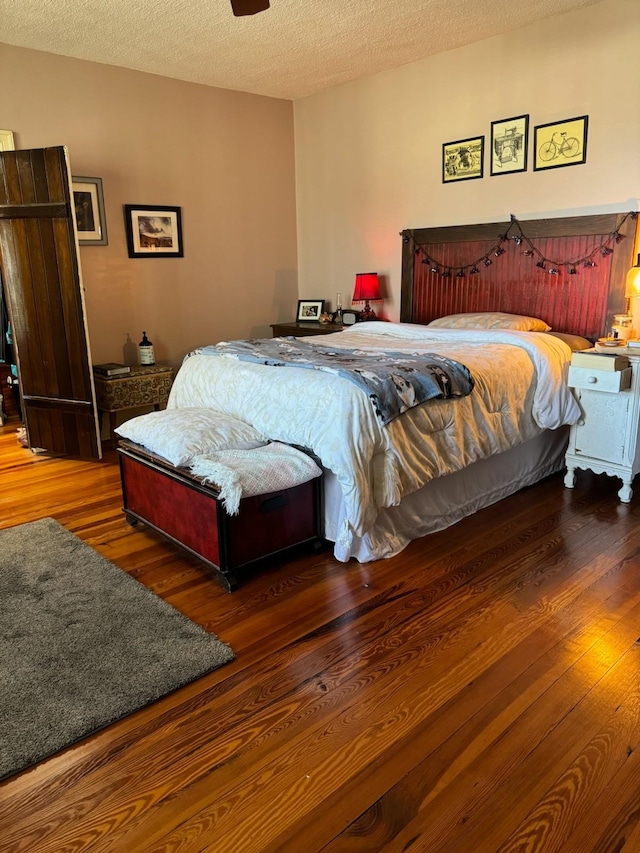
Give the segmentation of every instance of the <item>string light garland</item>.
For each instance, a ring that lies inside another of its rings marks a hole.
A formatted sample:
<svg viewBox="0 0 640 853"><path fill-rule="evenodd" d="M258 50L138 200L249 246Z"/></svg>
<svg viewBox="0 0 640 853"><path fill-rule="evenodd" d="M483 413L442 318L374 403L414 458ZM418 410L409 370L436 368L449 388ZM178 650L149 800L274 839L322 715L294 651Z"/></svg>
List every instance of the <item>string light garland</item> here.
<svg viewBox="0 0 640 853"><path fill-rule="evenodd" d="M509 226L504 234L500 235L495 245L487 252L465 265L454 265L444 264L429 253L426 246L418 243L412 231L400 232L404 243L414 242L414 255L422 255L421 263L430 266L430 272L446 278L455 274L455 279L463 279L470 275L481 274L481 265L488 269L493 263L491 256L498 258L505 254L507 250L502 244L512 243L518 247L525 247L522 251L525 256L536 259L536 267L550 275L560 276L566 268L567 275L578 275L578 268L589 269L597 266L594 258L598 256L605 258L613 254L614 247L626 237L620 230L629 218L636 219L638 215L634 210L626 214L616 230L607 236L586 255L562 260L548 258L540 251L531 238L527 236L521 222L511 213Z"/></svg>

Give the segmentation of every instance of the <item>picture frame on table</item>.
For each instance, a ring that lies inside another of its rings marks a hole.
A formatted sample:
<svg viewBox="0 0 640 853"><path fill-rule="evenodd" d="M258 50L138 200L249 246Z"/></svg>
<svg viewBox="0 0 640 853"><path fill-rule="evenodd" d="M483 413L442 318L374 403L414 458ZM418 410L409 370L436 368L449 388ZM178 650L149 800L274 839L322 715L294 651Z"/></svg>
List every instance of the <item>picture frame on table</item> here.
<svg viewBox="0 0 640 853"><path fill-rule="evenodd" d="M528 138L529 114L491 122L491 129L490 174L493 176L526 171L528 163Z"/></svg>
<svg viewBox="0 0 640 853"><path fill-rule="evenodd" d="M588 128L588 116L585 115L537 126L534 129L534 171L584 164L586 159Z"/></svg>
<svg viewBox="0 0 640 853"><path fill-rule="evenodd" d="M72 187L79 245L108 245L107 232L102 180L98 177L90 177L72 176Z"/></svg>
<svg viewBox="0 0 640 853"><path fill-rule="evenodd" d="M180 207L163 205L142 205L126 204L124 208L128 253L130 258L165 258L169 257L180 258L184 257Z"/></svg>
<svg viewBox="0 0 640 853"><path fill-rule="evenodd" d="M446 143L442 144L442 183L448 183L479 178L483 178L484 160L484 135Z"/></svg>
<svg viewBox="0 0 640 853"><path fill-rule="evenodd" d="M312 299L308 300L298 300L298 305L296 317L296 321L301 322L318 322L322 313L324 312L324 299Z"/></svg>

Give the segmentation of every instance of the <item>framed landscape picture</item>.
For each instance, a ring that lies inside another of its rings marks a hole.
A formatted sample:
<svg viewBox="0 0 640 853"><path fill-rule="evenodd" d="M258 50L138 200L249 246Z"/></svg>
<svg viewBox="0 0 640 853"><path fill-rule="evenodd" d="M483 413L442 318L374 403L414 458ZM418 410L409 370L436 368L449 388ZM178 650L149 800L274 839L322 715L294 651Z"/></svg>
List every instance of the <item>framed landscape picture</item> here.
<svg viewBox="0 0 640 853"><path fill-rule="evenodd" d="M581 116L561 121L537 126L534 129L534 171L581 164L586 163L588 116Z"/></svg>
<svg viewBox="0 0 640 853"><path fill-rule="evenodd" d="M154 205L125 205L125 224L129 257L134 258L165 257L183 257L183 249L181 215L181 207Z"/></svg>
<svg viewBox="0 0 640 853"><path fill-rule="evenodd" d="M80 245L108 245L102 183L100 178L73 176L72 181L74 204L78 233L78 238Z"/></svg>
<svg viewBox="0 0 640 853"><path fill-rule="evenodd" d="M528 158L528 133L529 115L514 117L491 122L491 159L490 172L491 176L526 171Z"/></svg>
<svg viewBox="0 0 640 853"><path fill-rule="evenodd" d="M442 179L443 183L479 178L483 177L484 136L471 138L442 144Z"/></svg>

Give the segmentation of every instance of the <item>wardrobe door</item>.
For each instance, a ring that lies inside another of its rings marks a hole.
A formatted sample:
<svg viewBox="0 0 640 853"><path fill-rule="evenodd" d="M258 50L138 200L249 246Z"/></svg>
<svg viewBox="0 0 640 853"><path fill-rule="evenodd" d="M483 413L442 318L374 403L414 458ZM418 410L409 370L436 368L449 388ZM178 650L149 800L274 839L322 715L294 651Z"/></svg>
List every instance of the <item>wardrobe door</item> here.
<svg viewBox="0 0 640 853"><path fill-rule="evenodd" d="M63 147L51 148L0 152L0 255L22 397L23 416L30 445L56 453L95 458L102 457L82 283L67 150Z"/></svg>

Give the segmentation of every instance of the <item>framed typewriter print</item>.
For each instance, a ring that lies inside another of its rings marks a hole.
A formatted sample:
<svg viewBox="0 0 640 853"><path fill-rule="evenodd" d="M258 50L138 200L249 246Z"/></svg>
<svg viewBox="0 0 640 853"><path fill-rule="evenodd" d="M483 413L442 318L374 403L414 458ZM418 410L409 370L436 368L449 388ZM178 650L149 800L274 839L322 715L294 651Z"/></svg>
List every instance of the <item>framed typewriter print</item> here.
<svg viewBox="0 0 640 853"><path fill-rule="evenodd" d="M528 135L529 115L524 115L491 122L491 159L490 172L491 176L526 171L528 158Z"/></svg>

